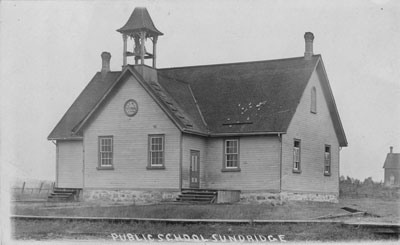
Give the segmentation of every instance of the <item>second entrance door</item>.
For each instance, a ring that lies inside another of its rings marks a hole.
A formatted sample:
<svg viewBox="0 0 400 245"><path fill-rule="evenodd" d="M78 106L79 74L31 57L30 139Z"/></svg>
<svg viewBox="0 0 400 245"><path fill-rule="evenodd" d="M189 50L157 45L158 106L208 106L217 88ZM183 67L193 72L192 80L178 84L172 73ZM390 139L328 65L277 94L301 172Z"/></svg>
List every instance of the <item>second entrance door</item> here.
<svg viewBox="0 0 400 245"><path fill-rule="evenodd" d="M195 150L191 150L190 153L190 175L189 173L190 179L190 188L199 188L200 184L199 182L200 170L200 152Z"/></svg>

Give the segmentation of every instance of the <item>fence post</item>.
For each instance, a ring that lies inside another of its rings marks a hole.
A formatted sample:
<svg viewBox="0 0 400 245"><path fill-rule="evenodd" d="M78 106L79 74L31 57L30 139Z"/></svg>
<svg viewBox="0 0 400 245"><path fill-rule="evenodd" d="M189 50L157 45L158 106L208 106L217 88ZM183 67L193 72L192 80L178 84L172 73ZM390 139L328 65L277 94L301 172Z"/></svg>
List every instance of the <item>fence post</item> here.
<svg viewBox="0 0 400 245"><path fill-rule="evenodd" d="M44 182L41 182L39 190L39 194L41 192L43 185Z"/></svg>
<svg viewBox="0 0 400 245"><path fill-rule="evenodd" d="M21 192L22 194L24 192L25 184L25 182L23 182L23 184Z"/></svg>

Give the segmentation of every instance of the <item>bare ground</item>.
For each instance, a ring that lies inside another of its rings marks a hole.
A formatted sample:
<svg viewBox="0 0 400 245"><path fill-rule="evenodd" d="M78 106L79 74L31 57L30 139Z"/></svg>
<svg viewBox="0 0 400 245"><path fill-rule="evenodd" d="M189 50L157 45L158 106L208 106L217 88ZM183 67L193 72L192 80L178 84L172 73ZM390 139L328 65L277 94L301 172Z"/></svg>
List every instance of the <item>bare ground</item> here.
<svg viewBox="0 0 400 245"><path fill-rule="evenodd" d="M351 217L330 218L335 221L399 223L400 202L396 199L359 198L355 199L346 198L337 203L299 202L292 202L277 206L265 204L259 205L243 204L221 205L212 205L166 204L139 206L135 205L105 205L89 206L84 203L73 203L62 205L53 205L46 203L16 204L12 210L12 214L23 215L67 216L80 217L116 217L149 218L215 219L288 220L312 220L322 216L348 214L350 213L341 208L346 207L366 212L370 215ZM101 240L108 241L112 240L111 234L151 234L155 236L159 234L201 234L206 239L212 239L212 234L232 235L236 234L249 235L255 234L264 235L271 235L275 238L279 235L284 235L287 241L347 241L398 240L398 235L384 234L377 234L368 229L344 226L337 224L280 224L256 225L252 224L240 225L218 224L174 224L152 223L124 223L100 221L95 222L81 221L56 221L12 220L13 231L12 237L19 240Z"/></svg>
<svg viewBox="0 0 400 245"><path fill-rule="evenodd" d="M365 211L370 214L361 218L364 220L379 222L384 222L399 223L400 217L400 202L396 199L361 198L353 199L346 198L337 203L309 202L290 202L282 205L258 204L206 205L176 204L169 204L147 205L143 206L135 205L88 206L88 204L82 203L74 203L64 206L51 206L47 203L25 204L19 204L13 207L12 213L19 215L38 215L61 216L86 217L120 217L143 218L171 218L194 219L235 219L280 220L310 220L329 215L332 216L346 214L350 214L342 207L349 207L356 210ZM353 219L360 220L360 217L354 218L345 217L345 219Z"/></svg>

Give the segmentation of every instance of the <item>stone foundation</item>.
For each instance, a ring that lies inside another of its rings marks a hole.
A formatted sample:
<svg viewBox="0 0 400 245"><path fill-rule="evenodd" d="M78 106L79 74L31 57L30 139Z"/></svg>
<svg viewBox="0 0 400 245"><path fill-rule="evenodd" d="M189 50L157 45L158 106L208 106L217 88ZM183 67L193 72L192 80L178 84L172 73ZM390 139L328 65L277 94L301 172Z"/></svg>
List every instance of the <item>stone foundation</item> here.
<svg viewBox="0 0 400 245"><path fill-rule="evenodd" d="M284 202L281 197L280 193L260 192L254 192L256 193L250 192L245 192L240 194L240 203L243 204L263 204L282 205Z"/></svg>
<svg viewBox="0 0 400 245"><path fill-rule="evenodd" d="M141 205L146 204L152 204L164 202L175 201L178 196L181 193L177 191L149 191L127 190L90 190L84 189L82 197L81 195L81 200L86 202L115 203L128 203Z"/></svg>
<svg viewBox="0 0 400 245"><path fill-rule="evenodd" d="M243 204L263 204L263 203L275 205L281 205L288 202L293 201L306 201L323 202L327 202L338 203L338 194L334 194L300 193L284 192L280 193L262 192L245 192L240 194L240 203Z"/></svg>
<svg viewBox="0 0 400 245"><path fill-rule="evenodd" d="M180 193L179 191L156 191L158 190L150 191L128 190L87 190L86 188L80 196L80 200L86 202L92 202L97 204L108 203L127 203L139 205L152 204L175 201ZM240 204L261 204L282 205L285 203L292 201L304 201L327 202L338 203L338 194L300 193L284 192L280 193L264 192L237 192L240 193Z"/></svg>
<svg viewBox="0 0 400 245"><path fill-rule="evenodd" d="M284 200L293 201L308 201L321 202L325 202L338 203L338 194L330 194L310 193L298 193L282 192L281 195Z"/></svg>

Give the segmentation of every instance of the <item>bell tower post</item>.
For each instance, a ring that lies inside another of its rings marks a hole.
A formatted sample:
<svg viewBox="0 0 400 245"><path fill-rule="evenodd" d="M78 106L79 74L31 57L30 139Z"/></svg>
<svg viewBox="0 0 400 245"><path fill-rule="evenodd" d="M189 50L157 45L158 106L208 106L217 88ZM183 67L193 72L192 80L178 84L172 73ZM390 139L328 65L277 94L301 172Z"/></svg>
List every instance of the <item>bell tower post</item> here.
<svg viewBox="0 0 400 245"><path fill-rule="evenodd" d="M133 57L136 65L145 65L145 59L152 59L152 67L156 69L156 48L158 37L159 36L163 35L155 26L146 8L136 7L127 22L123 27L117 30L117 31L121 33L123 38L123 66L128 65L128 57ZM146 48L146 44L147 40L150 40L152 45L152 54ZM133 43L131 52L128 50L129 42Z"/></svg>

